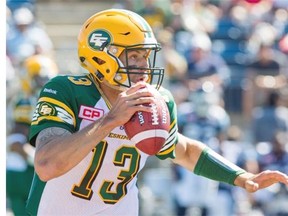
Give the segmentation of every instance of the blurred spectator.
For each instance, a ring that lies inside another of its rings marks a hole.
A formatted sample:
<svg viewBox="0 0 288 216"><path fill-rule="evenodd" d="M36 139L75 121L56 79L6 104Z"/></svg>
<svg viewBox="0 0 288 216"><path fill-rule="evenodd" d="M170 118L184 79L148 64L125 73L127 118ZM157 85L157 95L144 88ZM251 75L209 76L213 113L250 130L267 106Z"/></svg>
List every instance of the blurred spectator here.
<svg viewBox="0 0 288 216"><path fill-rule="evenodd" d="M21 89L21 82L20 78L16 72L16 70L12 64L9 57L6 54L6 133L10 133L8 132L11 131L12 125L12 112L13 108L11 106L15 99L15 97L18 97L19 90ZM7 109L8 107L8 111Z"/></svg>
<svg viewBox="0 0 288 216"><path fill-rule="evenodd" d="M166 30L161 30L158 35L158 40L161 44L162 48L162 52L159 55L158 61L160 61L158 65L162 65L165 69L165 75L164 80L162 85L170 89L173 93L174 99L177 104L181 103L187 100L189 93L184 81L186 77L187 69L187 62L184 56L179 53L174 47L174 42L172 37L173 37L171 32Z"/></svg>
<svg viewBox="0 0 288 216"><path fill-rule="evenodd" d="M26 212L25 207L34 173L33 161L34 153L34 148L28 143L28 134L31 120L34 109L29 99L21 99L14 105L13 116L13 122L12 120L13 127L11 132L6 138L7 151L6 158L6 194L8 201L8 206L12 211L15 216L19 216L28 215Z"/></svg>
<svg viewBox="0 0 288 216"><path fill-rule="evenodd" d="M34 14L27 8L22 8L16 9L13 13L13 25L9 27L9 29L6 35L6 48L7 54L11 60L13 64L17 67L28 57L32 55L41 53L51 55L53 50L53 45L51 39L43 28L35 22Z"/></svg>
<svg viewBox="0 0 288 216"><path fill-rule="evenodd" d="M257 153L255 147L243 141L243 137L244 133L242 133L241 128L236 125L231 125L227 131L227 135L226 139L220 142L219 153L233 163L247 170L252 173L257 173L259 169L257 158ZM222 216L241 215L249 215L252 210L252 205L250 202L249 195L244 191L227 184L220 183L215 204L214 208L216 213ZM227 208L223 208L224 205Z"/></svg>
<svg viewBox="0 0 288 216"><path fill-rule="evenodd" d="M247 120L249 120L251 116L252 109L256 106L263 104L266 96L272 91L283 88L287 83L287 78L285 74L285 68L284 61L280 60L284 58L283 54L276 50L270 45L262 44L259 49L257 54L257 58L247 67L246 76L246 85L243 97L243 106L244 114Z"/></svg>
<svg viewBox="0 0 288 216"><path fill-rule="evenodd" d="M251 134L253 143L256 144L260 142L272 142L274 138L276 131L280 131L288 133L288 108L282 105L282 101L281 94L277 92L271 92L268 96L265 103L261 106L256 107L253 109L251 125Z"/></svg>
<svg viewBox="0 0 288 216"><path fill-rule="evenodd" d="M273 21L271 22L274 27L275 27L276 31L276 40L280 40L286 33L287 35L288 25L288 9L287 11L288 6L286 2L287 7L281 7L281 5L276 5L276 0L274 0L274 6L273 15L274 13Z"/></svg>
<svg viewBox="0 0 288 216"><path fill-rule="evenodd" d="M177 83L178 81L182 81L185 79L187 68L187 63L185 57L176 51L174 47L175 47L172 34L169 30L163 29L156 36L159 42L160 44L161 42L162 50L160 54L159 52L160 58L159 56L160 61L159 65L163 65L164 68L165 66L165 78L164 86L168 87L173 83Z"/></svg>
<svg viewBox="0 0 288 216"><path fill-rule="evenodd" d="M16 71L9 57L6 54L6 102L10 103L9 102L13 96L17 93L19 89L20 83L19 77L17 77Z"/></svg>
<svg viewBox="0 0 288 216"><path fill-rule="evenodd" d="M114 4L113 4L111 8L115 8L124 9L132 10L133 12L134 8L133 4L134 0L119 0Z"/></svg>
<svg viewBox="0 0 288 216"><path fill-rule="evenodd" d="M158 29L161 29L167 25L166 16L164 11L161 7L157 6L156 1L154 0L145 0L143 1L144 5L137 13L139 14L146 20L156 33L158 32Z"/></svg>
<svg viewBox="0 0 288 216"><path fill-rule="evenodd" d="M190 40L191 42L192 33L187 30L183 24L183 22L182 18L179 14L175 14L174 13L173 18L168 28L170 30L173 35L173 39L175 46L176 51L180 54L184 56L187 51L190 47L191 45Z"/></svg>
<svg viewBox="0 0 288 216"><path fill-rule="evenodd" d="M204 33L198 33L193 36L191 43L192 47L186 56L188 63L187 81L190 91L194 91L198 89L205 88L209 88L209 90L215 92L222 98L223 94L223 88L229 83L230 75L230 70L222 57L211 50L212 43L208 35Z"/></svg>
<svg viewBox="0 0 288 216"><path fill-rule="evenodd" d="M263 170L261 171L268 169L276 169L282 172L287 173L288 171L288 150L287 148L288 142L287 143L288 138L288 133L278 130L280 131L275 131L275 132L272 139L269 143L270 147L271 150L266 153L262 154L260 152L259 161L260 167L260 171Z"/></svg>
<svg viewBox="0 0 288 216"><path fill-rule="evenodd" d="M218 7L206 0L200 0L186 1L184 0L182 4L181 13L185 27L187 30L193 33L202 32L209 33L214 31L217 25L218 20L220 15L221 15L221 11L219 7Z"/></svg>
<svg viewBox="0 0 288 216"><path fill-rule="evenodd" d="M247 48L251 54L252 59L254 57L259 58L259 55L262 50L266 48L273 48L273 46L277 38L277 31L275 27L270 23L266 22L260 22L252 26L254 27L254 28L248 36L247 43ZM277 60L281 62L281 58ZM276 52L276 50L273 51Z"/></svg>
<svg viewBox="0 0 288 216"><path fill-rule="evenodd" d="M219 146L219 142L223 140L226 136L225 134L230 124L230 117L226 111L218 104L221 99L215 92L206 92L205 89L199 89L191 96L190 101L180 104L178 110L178 119L179 131L180 131L187 136L194 139L198 139L207 144L212 148L216 150Z"/></svg>
<svg viewBox="0 0 288 216"><path fill-rule="evenodd" d="M272 141L267 143L268 147L266 151L263 151L263 143L258 144L257 148L259 155L259 159L258 159L260 166L260 170L269 169L276 169L285 173L288 173L288 144L287 140L288 140L287 132L278 131L274 135ZM278 184L263 190L260 192L256 192L254 196L256 203L262 210L265 215L288 215L287 202L288 204L288 186Z"/></svg>
<svg viewBox="0 0 288 216"><path fill-rule="evenodd" d="M191 42L190 38L195 34L199 32L203 32L208 34L214 31L217 25L218 20L221 13L221 9L208 1L203 1L195 0L197 1L175 0L171 0L170 9L171 13L171 17L169 20L169 25L166 27L170 28L170 29L174 36L175 48L180 54L184 55L191 45L190 41Z"/></svg>
<svg viewBox="0 0 288 216"><path fill-rule="evenodd" d="M208 144L213 149L219 153L219 144L225 137L226 131L230 124L230 117L222 107L218 105L218 101L217 95L199 90L193 97L190 102L179 104L178 109L178 121L179 131L189 138L200 140ZM196 177L192 172L175 165L174 169L176 178L173 189L174 191L174 196L177 215L184 215L196 209L203 215L217 215L218 213L215 208L214 202L217 198L218 188L218 183L214 181Z"/></svg>
<svg viewBox="0 0 288 216"><path fill-rule="evenodd" d="M252 75L264 75L264 76L268 75L273 76L277 76L281 74L281 70L283 70L283 68L281 68L281 62L278 61L282 60L276 57L278 53L280 58L281 57L280 53L273 49L273 47L269 45L263 44L259 47L257 57L258 58L249 65L250 70L253 70L249 73L255 73Z"/></svg>
<svg viewBox="0 0 288 216"><path fill-rule="evenodd" d="M32 11L36 10L35 9L35 4L36 0L6 0L6 4L12 12L18 9L19 8L24 7L28 8Z"/></svg>

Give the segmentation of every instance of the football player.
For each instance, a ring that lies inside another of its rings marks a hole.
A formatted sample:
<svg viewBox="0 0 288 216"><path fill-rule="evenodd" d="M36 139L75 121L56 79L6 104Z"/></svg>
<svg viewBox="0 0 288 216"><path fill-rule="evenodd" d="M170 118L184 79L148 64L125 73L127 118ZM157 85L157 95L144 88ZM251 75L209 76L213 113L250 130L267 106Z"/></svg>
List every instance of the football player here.
<svg viewBox="0 0 288 216"><path fill-rule="evenodd" d="M34 173L33 161L34 149L27 141L28 137L31 119L34 109L30 100L26 98L20 98L14 105L11 111L11 119L9 122L11 129L8 133L6 137L6 197L12 212L13 212L13 215L27 215L25 207L27 198L29 192L33 177Z"/></svg>
<svg viewBox="0 0 288 216"><path fill-rule="evenodd" d="M37 96L38 97L39 92L44 85L45 85L48 80L52 78L58 74L58 67L55 61L50 57L46 55L40 54L35 54L25 59L23 63L23 68L21 71L21 79L22 89L24 93L28 96Z"/></svg>
<svg viewBox="0 0 288 216"><path fill-rule="evenodd" d="M242 187L248 191L253 192L277 182L288 184L288 177L284 174L277 171L266 171L256 175L247 172L232 164L198 141L189 139L178 133L176 117L176 105L170 92L160 86L164 75L164 69L155 65L157 54L161 48L155 38L150 26L142 17L131 11L119 9L110 9L95 14L84 23L78 37L78 52L80 63L89 73L79 76L72 75L58 76L47 83L42 89L31 124L30 139L31 144L36 146L35 161L35 176L32 184L27 206L29 213L35 215L138 215L138 201L137 176L145 164L148 155L137 149L132 141L127 138L123 126L136 111L151 112L151 108L142 104L154 103L153 92L144 86L153 85L163 95L169 109L171 122L170 129L170 135L163 147L156 155L159 159L171 158L174 162L202 176Z"/></svg>

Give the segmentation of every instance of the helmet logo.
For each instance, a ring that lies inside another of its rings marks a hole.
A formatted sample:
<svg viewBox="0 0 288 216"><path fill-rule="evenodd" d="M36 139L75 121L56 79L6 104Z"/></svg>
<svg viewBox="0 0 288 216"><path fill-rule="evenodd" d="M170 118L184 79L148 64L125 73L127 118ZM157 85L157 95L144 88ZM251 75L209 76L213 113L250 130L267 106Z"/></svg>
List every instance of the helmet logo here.
<svg viewBox="0 0 288 216"><path fill-rule="evenodd" d="M92 32L89 37L88 39L88 43L91 48L97 50L101 50L103 44L109 44L111 41L111 37L109 33L105 31L101 30L97 30L93 32Z"/></svg>

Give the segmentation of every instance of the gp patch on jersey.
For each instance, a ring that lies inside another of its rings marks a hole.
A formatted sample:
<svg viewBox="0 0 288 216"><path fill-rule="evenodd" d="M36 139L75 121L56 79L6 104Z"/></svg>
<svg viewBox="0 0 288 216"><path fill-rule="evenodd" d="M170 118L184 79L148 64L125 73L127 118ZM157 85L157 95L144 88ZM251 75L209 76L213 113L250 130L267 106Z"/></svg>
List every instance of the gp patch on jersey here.
<svg viewBox="0 0 288 216"><path fill-rule="evenodd" d="M40 104L38 111L40 115L45 116L55 115L55 110L50 104L43 102L45 103Z"/></svg>
<svg viewBox="0 0 288 216"><path fill-rule="evenodd" d="M37 125L40 121L44 120L49 121L64 122L69 124L73 126L75 126L75 116L72 110L64 104L57 100L47 97L43 97L39 99L39 100L32 118L32 121L31 125Z"/></svg>
<svg viewBox="0 0 288 216"><path fill-rule="evenodd" d="M103 30L95 30L90 34L88 39L88 43L91 48L95 50L99 50L101 49L103 44L110 44L111 42L111 37L109 33Z"/></svg>

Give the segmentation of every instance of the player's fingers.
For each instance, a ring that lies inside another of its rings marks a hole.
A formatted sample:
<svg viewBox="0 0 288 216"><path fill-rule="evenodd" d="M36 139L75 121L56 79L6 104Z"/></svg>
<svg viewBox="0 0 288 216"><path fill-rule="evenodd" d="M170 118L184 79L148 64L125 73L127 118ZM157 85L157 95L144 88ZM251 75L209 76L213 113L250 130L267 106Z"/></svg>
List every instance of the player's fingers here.
<svg viewBox="0 0 288 216"><path fill-rule="evenodd" d="M124 91L119 94L119 100L125 101L129 100L133 100L137 99L141 97L149 97L153 96L153 94L150 89L147 88L147 84L143 82L140 82L134 85L130 88L125 91Z"/></svg>
<svg viewBox="0 0 288 216"><path fill-rule="evenodd" d="M157 100L153 97L139 97L141 98L137 98L129 101L130 105L132 106L136 106L141 105L148 106L148 104L155 103L155 100Z"/></svg>
<svg viewBox="0 0 288 216"><path fill-rule="evenodd" d="M259 186L259 185L251 180L247 180L249 181L246 181L245 186L246 191L252 193L258 190Z"/></svg>
<svg viewBox="0 0 288 216"><path fill-rule="evenodd" d="M273 178L277 181L288 185L288 176L285 174L279 171L269 171L271 172L270 177L271 178Z"/></svg>
<svg viewBox="0 0 288 216"><path fill-rule="evenodd" d="M123 99L127 101L131 101L132 103L130 104L135 105L146 103L150 103L153 102L154 95L149 89L145 88L146 89L139 89L139 90L128 95L126 94Z"/></svg>
<svg viewBox="0 0 288 216"><path fill-rule="evenodd" d="M132 109L132 112L139 111L153 112L152 111L151 106L148 104L155 103L155 98L153 97L143 97L133 100L127 100L125 106L126 104L127 109Z"/></svg>
<svg viewBox="0 0 288 216"><path fill-rule="evenodd" d="M147 112L152 113L153 111L150 106L145 105L141 104L142 105L138 105L131 108L133 114L138 111Z"/></svg>
<svg viewBox="0 0 288 216"><path fill-rule="evenodd" d="M281 182L285 184L287 184L288 182L288 176L285 174L279 171L275 171L267 170L265 171L264 171L260 174L258 178L264 180L269 180L275 182Z"/></svg>
<svg viewBox="0 0 288 216"><path fill-rule="evenodd" d="M139 90L140 89L146 88L148 84L145 82L137 82L137 83L133 85L128 89L126 90L126 94L129 95Z"/></svg>

